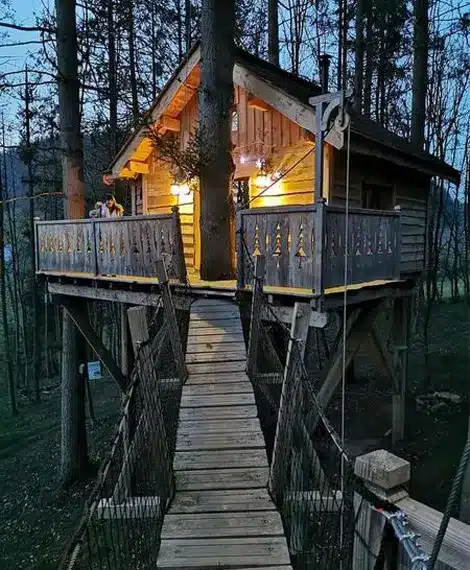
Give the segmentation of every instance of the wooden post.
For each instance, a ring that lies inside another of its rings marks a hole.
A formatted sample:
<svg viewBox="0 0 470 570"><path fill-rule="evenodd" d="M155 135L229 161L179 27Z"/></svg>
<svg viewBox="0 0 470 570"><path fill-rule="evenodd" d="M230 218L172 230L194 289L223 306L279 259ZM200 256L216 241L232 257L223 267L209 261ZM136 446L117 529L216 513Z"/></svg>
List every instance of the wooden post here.
<svg viewBox="0 0 470 570"><path fill-rule="evenodd" d="M243 225L242 206L237 204L236 219L236 226L237 230L236 243L237 267L237 289L240 290L245 288L244 261L244 244Z"/></svg>
<svg viewBox="0 0 470 570"><path fill-rule="evenodd" d="M364 481L366 487L380 498L386 501L394 502L404 498L407 494L403 487L410 479L410 463L384 450L379 450L357 457L355 461L355 475ZM353 556L353 570L374 570L376 566L376 560L379 554L386 520L384 516L373 509L370 504L357 493L354 493L354 503L356 522Z"/></svg>
<svg viewBox="0 0 470 570"><path fill-rule="evenodd" d="M302 395L301 391L302 385L301 377L297 372L295 358L299 357L293 344L300 341L300 359L304 357L305 347L309 326L311 309L309 303L295 303L292 318L291 329L281 394L274 444L269 483L269 488L279 502L282 498L282 494L285 484L286 467L289 457L283 457L281 446L286 450L291 451L292 426L293 416L292 412L297 409L297 405Z"/></svg>
<svg viewBox="0 0 470 570"><path fill-rule="evenodd" d="M181 228L181 224L179 210L178 206L172 206L173 226L173 257L175 261L175 270L177 278L183 283L187 284L187 276L184 252L184 246Z"/></svg>
<svg viewBox="0 0 470 570"><path fill-rule="evenodd" d="M396 443L404 438L405 423L405 412L407 381L408 355L409 332L410 320L410 301L409 297L401 297L394 300L393 313L393 328L394 350L395 356L396 384L398 391L393 395L392 406L392 443Z"/></svg>
<svg viewBox="0 0 470 570"><path fill-rule="evenodd" d="M264 277L265 273L265 255L256 256L252 292L252 298L248 352L247 371L250 378L254 379L257 372L259 340L263 306L262 303Z"/></svg>
<svg viewBox="0 0 470 570"><path fill-rule="evenodd" d="M317 299L316 308L317 311L322 311L323 307L325 262L326 256L325 248L326 244L326 207L324 198L319 198L316 203L316 207L314 215L314 229L316 238L315 241L315 250L313 286L313 291Z"/></svg>
<svg viewBox="0 0 470 570"><path fill-rule="evenodd" d="M185 362L185 358L179 329L174 308L172 301L171 292L169 287L168 278L164 262L161 260L157 262L157 276L160 285L163 303L163 309L166 323L169 329L170 340L177 369L180 380L184 383L188 374Z"/></svg>

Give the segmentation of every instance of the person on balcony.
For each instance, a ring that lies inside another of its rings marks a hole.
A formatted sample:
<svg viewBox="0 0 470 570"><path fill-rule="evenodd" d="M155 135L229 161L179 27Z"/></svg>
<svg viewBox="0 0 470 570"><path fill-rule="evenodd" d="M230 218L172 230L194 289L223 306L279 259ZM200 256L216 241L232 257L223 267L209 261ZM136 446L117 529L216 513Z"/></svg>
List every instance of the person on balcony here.
<svg viewBox="0 0 470 570"><path fill-rule="evenodd" d="M100 217L108 218L121 217L124 213L124 209L122 205L116 202L116 200L113 194L107 194L105 203L101 207L100 213Z"/></svg>

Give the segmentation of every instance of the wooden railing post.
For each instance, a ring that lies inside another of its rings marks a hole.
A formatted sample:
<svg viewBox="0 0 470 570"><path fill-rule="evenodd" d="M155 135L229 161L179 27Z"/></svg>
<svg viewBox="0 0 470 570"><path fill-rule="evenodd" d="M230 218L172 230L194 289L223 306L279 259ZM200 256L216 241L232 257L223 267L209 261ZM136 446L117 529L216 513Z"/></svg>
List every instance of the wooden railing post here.
<svg viewBox="0 0 470 570"><path fill-rule="evenodd" d="M252 298L248 352L247 367L247 372L250 378L254 380L257 370L258 350L260 339L260 332L262 313L263 308L262 303L263 287L265 271L265 255L260 255L255 258L255 264L252 291Z"/></svg>
<svg viewBox="0 0 470 570"><path fill-rule="evenodd" d="M410 480L410 463L403 459L385 450L377 450L370 453L357 457L355 461L355 475L363 481L366 488L373 492L377 497L385 501L394 502L409 496L404 487ZM354 505L356 521L353 556L353 570L374 570L376 566L376 560L380 552L386 519L382 514L373 509L371 505L355 491L354 498Z"/></svg>
<svg viewBox="0 0 470 570"><path fill-rule="evenodd" d="M172 300L166 268L163 260L158 260L156 266L157 272L157 276L160 285L163 304L163 309L166 323L169 328L170 341L173 350L173 354L177 368L178 374L184 384L188 374L185 362L185 358L180 333Z"/></svg>
<svg viewBox="0 0 470 570"><path fill-rule="evenodd" d="M172 206L172 228L174 249L173 253L173 257L175 261L176 274L180 281L185 284L187 283L187 276L184 252L184 246L181 227L180 215L178 206Z"/></svg>
<svg viewBox="0 0 470 570"><path fill-rule="evenodd" d="M327 213L326 208L325 198L320 198L316 203L316 209L314 215L315 247L314 278L313 276L313 290L317 299L317 311L322 311L323 307L325 262L326 256L326 226L327 228L326 217Z"/></svg>
<svg viewBox="0 0 470 570"><path fill-rule="evenodd" d="M244 261L244 246L243 223L242 206L237 204L236 219L236 226L237 230L236 239L237 268L237 289L240 290L245 288Z"/></svg>

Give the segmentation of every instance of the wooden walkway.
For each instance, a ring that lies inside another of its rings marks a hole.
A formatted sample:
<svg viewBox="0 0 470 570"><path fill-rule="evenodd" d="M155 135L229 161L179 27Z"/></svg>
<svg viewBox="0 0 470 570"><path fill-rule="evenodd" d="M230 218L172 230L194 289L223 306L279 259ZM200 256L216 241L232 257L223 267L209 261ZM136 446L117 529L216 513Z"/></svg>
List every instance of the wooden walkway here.
<svg viewBox="0 0 470 570"><path fill-rule="evenodd" d="M257 409L251 384L245 373L246 353L238 307L229 300L201 300L192 305L187 350L189 377L183 389L174 466L176 481L176 495L164 520L161 546L158 563L158 568L225 569L290 570L290 561L281 519L267 491L268 467L264 441L257 415Z"/></svg>

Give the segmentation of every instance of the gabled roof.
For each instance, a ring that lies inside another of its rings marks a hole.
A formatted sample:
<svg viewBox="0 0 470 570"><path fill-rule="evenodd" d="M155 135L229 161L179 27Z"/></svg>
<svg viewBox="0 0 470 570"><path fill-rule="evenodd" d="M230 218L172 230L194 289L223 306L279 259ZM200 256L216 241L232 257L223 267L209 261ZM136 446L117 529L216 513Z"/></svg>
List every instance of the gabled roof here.
<svg viewBox="0 0 470 570"><path fill-rule="evenodd" d="M315 123L314 109L309 103L310 97L321 95L321 89L314 83L284 70L241 49L237 48L235 53L234 82L260 97L287 117L307 130L312 131ZM402 166L420 171L430 176L440 176L458 185L461 174L454 168L386 129L370 119L351 110L351 151L362 154L376 156ZM200 47L198 42L187 55L163 88L155 102L145 115L141 123L127 140L110 166L110 170L116 177L132 154L138 147L147 124L158 119L168 107L171 99L176 93L186 89L195 89L195 76L199 82L198 65L200 61Z"/></svg>

